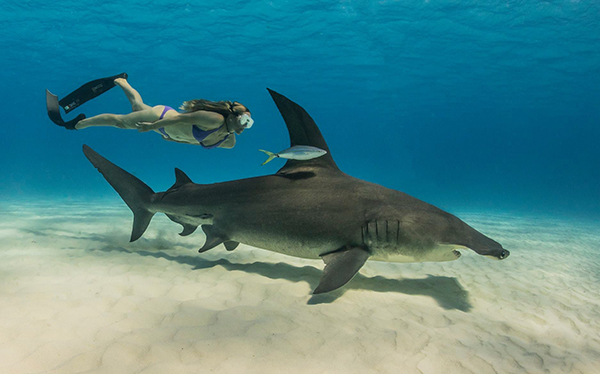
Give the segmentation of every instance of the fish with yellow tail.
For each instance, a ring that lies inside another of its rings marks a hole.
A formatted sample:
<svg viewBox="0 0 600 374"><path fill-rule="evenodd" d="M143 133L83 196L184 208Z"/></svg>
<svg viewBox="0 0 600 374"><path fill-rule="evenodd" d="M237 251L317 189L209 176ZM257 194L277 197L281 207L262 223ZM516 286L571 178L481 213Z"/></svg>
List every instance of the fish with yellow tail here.
<svg viewBox="0 0 600 374"><path fill-rule="evenodd" d="M328 152L318 147L308 146L299 145L297 146L293 146L282 151L275 153L265 150L259 149L259 151L263 152L269 156L267 160L260 165L266 164L275 158L282 158L296 160L308 160L320 157L326 154Z"/></svg>

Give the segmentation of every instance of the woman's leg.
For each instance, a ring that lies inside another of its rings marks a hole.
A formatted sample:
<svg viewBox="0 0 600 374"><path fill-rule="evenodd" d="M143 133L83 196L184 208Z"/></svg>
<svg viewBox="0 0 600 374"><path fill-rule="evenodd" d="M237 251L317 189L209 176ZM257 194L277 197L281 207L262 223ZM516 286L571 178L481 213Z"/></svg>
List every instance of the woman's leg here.
<svg viewBox="0 0 600 374"><path fill-rule="evenodd" d="M76 124L75 129L81 129L93 126L108 126L127 129L137 129L136 123L141 122L153 122L159 119L164 106L159 106L151 107L143 103L141 96L124 78L117 78L114 82L122 89L132 106L132 113L126 115L106 114L102 114L82 120Z"/></svg>
<svg viewBox="0 0 600 374"><path fill-rule="evenodd" d="M133 112L145 110L152 108L145 104L144 104L140 94L130 85L126 79L121 78L117 78L114 82L122 89L130 102L132 106L132 110Z"/></svg>
<svg viewBox="0 0 600 374"><path fill-rule="evenodd" d="M151 107L147 106L149 109L138 110L126 115L106 114L102 114L82 120L76 124L75 129L81 129L93 126L109 126L127 129L137 129L136 124L139 122L154 122L158 120L165 106L159 105L160 106Z"/></svg>

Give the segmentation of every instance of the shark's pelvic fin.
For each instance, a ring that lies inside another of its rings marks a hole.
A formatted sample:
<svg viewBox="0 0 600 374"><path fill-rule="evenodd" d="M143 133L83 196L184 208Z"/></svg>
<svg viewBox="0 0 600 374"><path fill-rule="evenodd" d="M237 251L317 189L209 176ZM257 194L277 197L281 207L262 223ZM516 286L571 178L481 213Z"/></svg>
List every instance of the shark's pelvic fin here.
<svg viewBox="0 0 600 374"><path fill-rule="evenodd" d="M228 238L216 228L212 225L202 225L202 229L206 235L206 240L203 246L199 249L199 253L207 251L225 242L229 241L229 238Z"/></svg>
<svg viewBox="0 0 600 374"><path fill-rule="evenodd" d="M338 251L326 254L321 256L325 263L325 267L319 284L312 294L318 294L332 291L344 285L353 278L369 257L369 253L362 247L346 247Z"/></svg>
<svg viewBox="0 0 600 374"><path fill-rule="evenodd" d="M227 251L231 251L235 250L240 243L235 241L233 241L229 240L231 241L226 241L225 240L224 245Z"/></svg>
<svg viewBox="0 0 600 374"><path fill-rule="evenodd" d="M140 238L147 228L154 214L148 208L154 191L142 181L109 161L97 153L87 145L83 145L83 151L85 155L123 199L133 212L134 216L133 228L130 241L134 241Z"/></svg>
<svg viewBox="0 0 600 374"><path fill-rule="evenodd" d="M331 153L320 131L314 121L306 111L299 105L280 94L267 88L267 89L278 108L286 124L289 133L291 146L303 145L316 147L326 151L326 155L310 160L288 160L282 169L278 170L278 174L286 174L293 173L297 167L305 171L312 167L318 167L339 170L331 155Z"/></svg>

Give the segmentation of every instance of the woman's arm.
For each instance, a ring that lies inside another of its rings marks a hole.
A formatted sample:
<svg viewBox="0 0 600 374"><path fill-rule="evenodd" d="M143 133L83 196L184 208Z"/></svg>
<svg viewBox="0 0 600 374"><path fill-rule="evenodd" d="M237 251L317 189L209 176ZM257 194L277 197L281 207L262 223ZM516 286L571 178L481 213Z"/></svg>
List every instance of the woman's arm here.
<svg viewBox="0 0 600 374"><path fill-rule="evenodd" d="M223 125L225 119L221 114L208 111L195 111L197 112L185 113L178 113L154 122L138 122L137 127L140 132L145 132L158 129L158 128L176 125L196 125L204 130L210 130L218 128Z"/></svg>
<svg viewBox="0 0 600 374"><path fill-rule="evenodd" d="M233 134L229 134L226 140L222 142L219 146L219 148L227 148L229 149L234 147L236 143L236 141L235 134L231 133Z"/></svg>
<svg viewBox="0 0 600 374"><path fill-rule="evenodd" d="M184 144L190 144L189 142L176 140L169 137L164 137L163 135L163 139L168 141Z"/></svg>

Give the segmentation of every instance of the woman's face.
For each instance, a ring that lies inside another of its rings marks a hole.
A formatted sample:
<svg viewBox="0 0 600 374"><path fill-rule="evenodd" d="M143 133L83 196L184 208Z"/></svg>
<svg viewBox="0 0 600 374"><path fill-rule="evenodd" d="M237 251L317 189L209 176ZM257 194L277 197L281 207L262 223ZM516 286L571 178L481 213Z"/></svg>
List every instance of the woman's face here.
<svg viewBox="0 0 600 374"><path fill-rule="evenodd" d="M231 119L232 123L230 123L231 129L238 135L242 133L246 129L252 127L254 121L251 117L250 112L246 111L236 115L228 117L228 119Z"/></svg>

